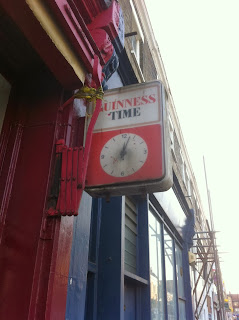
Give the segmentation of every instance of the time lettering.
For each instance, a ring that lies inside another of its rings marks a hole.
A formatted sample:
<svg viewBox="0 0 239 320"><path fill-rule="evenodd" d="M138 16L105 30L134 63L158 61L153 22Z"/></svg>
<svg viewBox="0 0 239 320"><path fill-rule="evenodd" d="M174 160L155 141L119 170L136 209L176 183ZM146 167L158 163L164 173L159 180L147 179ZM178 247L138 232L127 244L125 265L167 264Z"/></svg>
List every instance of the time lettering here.
<svg viewBox="0 0 239 320"><path fill-rule="evenodd" d="M117 120L127 118L136 117L141 115L140 107L135 107L137 108L134 108L126 110L113 111L108 114L108 116L111 116L111 120Z"/></svg>

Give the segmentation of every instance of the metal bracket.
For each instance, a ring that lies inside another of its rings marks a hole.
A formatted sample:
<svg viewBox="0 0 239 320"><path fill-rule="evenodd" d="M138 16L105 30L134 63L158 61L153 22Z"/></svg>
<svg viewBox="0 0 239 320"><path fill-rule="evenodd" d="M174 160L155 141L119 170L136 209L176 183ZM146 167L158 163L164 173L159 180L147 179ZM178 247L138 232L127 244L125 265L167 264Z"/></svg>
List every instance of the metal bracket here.
<svg viewBox="0 0 239 320"><path fill-rule="evenodd" d="M83 185L82 173L83 167L83 147L77 147L71 148L66 146L64 140L58 140L56 144L56 153L58 156L61 155L61 166L60 189L56 207L55 209L51 207L47 210L48 216L56 216L60 215L65 216L76 216L78 213L79 202L81 197Z"/></svg>
<svg viewBox="0 0 239 320"><path fill-rule="evenodd" d="M61 164L60 187L56 208L50 207L47 211L48 216L60 216L58 215L67 216L78 215L78 210L83 191L85 187L85 181L87 170L94 126L99 114L102 102L99 98L96 102L96 106L90 121L86 135L85 148L81 147L76 147L72 148L65 145L65 141L62 139L58 140L56 144L56 156L58 159L61 155Z"/></svg>

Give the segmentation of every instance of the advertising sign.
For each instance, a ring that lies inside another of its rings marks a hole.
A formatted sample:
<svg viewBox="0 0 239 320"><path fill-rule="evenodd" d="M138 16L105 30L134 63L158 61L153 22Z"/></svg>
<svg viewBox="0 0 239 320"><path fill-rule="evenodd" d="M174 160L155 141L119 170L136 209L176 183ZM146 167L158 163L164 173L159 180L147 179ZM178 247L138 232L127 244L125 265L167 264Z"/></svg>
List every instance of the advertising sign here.
<svg viewBox="0 0 239 320"><path fill-rule="evenodd" d="M100 114L97 120L94 130L86 180L86 191L94 196L102 196L149 193L168 190L172 185L172 169L170 163L169 144L169 140L167 132L167 121L165 95L165 91L162 83L158 81L124 87L107 91L105 94Z"/></svg>

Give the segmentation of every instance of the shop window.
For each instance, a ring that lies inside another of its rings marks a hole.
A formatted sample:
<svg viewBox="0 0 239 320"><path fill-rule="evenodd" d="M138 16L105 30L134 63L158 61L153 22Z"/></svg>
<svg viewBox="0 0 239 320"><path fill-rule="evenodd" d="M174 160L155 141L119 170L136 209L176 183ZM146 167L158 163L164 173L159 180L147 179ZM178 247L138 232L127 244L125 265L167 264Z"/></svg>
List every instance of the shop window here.
<svg viewBox="0 0 239 320"><path fill-rule="evenodd" d="M167 302L168 318L171 320L176 320L177 318L177 313L176 294L175 279L175 275L174 268L175 270L174 257L173 238L169 235L167 231L164 231L164 246L165 258L166 280L166 286Z"/></svg>
<svg viewBox="0 0 239 320"><path fill-rule="evenodd" d="M157 220L151 212L149 214L149 236L150 258L150 282L151 304L151 316L152 320L164 319L165 315L164 300L164 288L163 275L162 260L163 262L162 255L162 225Z"/></svg>
<svg viewBox="0 0 239 320"><path fill-rule="evenodd" d="M10 84L7 81L0 73L0 133L2 128L2 127L6 110L8 101L11 88Z"/></svg>
<svg viewBox="0 0 239 320"><path fill-rule="evenodd" d="M178 242L165 227L164 221L159 219L153 209L150 209L149 214L149 236L150 258L150 281L151 303L151 320L159 320L163 319L168 320L186 320L186 304L184 287L182 250Z"/></svg>
<svg viewBox="0 0 239 320"><path fill-rule="evenodd" d="M183 320L186 319L186 315L185 298L184 282L183 275L183 268L182 251L178 245L176 243L176 248L175 246L176 252L176 269L177 283L178 289L179 315L179 320Z"/></svg>

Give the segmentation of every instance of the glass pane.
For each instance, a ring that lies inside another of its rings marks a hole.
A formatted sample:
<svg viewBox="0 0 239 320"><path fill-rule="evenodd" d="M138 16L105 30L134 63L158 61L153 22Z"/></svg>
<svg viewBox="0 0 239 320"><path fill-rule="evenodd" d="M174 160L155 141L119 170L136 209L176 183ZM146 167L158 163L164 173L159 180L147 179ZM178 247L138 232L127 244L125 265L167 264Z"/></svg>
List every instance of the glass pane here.
<svg viewBox="0 0 239 320"><path fill-rule="evenodd" d="M150 257L150 277L151 299L151 320L165 320L164 305L163 292L162 269L162 258L161 245L162 247L161 240L161 225L156 219L150 211L149 214L149 235Z"/></svg>
<svg viewBox="0 0 239 320"><path fill-rule="evenodd" d="M179 233L182 235L182 231L184 226L185 226L186 220L186 216L180 204L179 203L177 198L172 188L167 191L163 192L154 193L154 195L164 210L167 215L170 219Z"/></svg>
<svg viewBox="0 0 239 320"><path fill-rule="evenodd" d="M183 274L182 257L182 250L178 247L180 246L176 245L176 269L177 279L178 291L178 295L180 298L184 298L184 285Z"/></svg>
<svg viewBox="0 0 239 320"><path fill-rule="evenodd" d="M173 248L173 241L169 234L165 231L164 232L164 238L165 258L165 264L166 282L167 302L168 316L168 320L176 320L177 318L176 298L176 294L174 270Z"/></svg>

